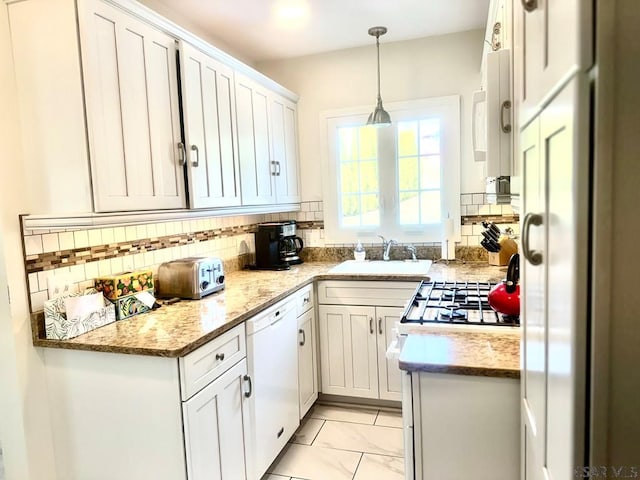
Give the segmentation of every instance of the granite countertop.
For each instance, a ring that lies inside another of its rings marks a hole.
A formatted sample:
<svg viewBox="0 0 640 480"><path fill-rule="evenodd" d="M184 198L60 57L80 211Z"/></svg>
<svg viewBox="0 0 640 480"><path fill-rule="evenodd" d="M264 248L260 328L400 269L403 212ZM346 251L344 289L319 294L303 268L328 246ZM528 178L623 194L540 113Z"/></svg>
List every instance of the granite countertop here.
<svg viewBox="0 0 640 480"><path fill-rule="evenodd" d="M69 340L50 340L38 337L34 338L34 345L42 347L84 350L169 357L180 357L185 355L315 280L337 279L344 280L392 280L417 281L429 279L496 281L504 277L507 267L492 267L484 263L463 263L457 262L432 264L427 276L417 275L334 274L328 272L338 263L334 262L311 262L294 266L288 271L258 271L244 270L227 273L226 278L226 289L199 300L184 300L132 318L110 324Z"/></svg>
<svg viewBox="0 0 640 480"><path fill-rule="evenodd" d="M437 329L438 328L417 334L409 334L400 353L399 362L400 369L411 372L425 372L509 378L520 379L520 332L518 328L498 327L501 331L484 332L479 330L463 332L455 332L454 327Z"/></svg>

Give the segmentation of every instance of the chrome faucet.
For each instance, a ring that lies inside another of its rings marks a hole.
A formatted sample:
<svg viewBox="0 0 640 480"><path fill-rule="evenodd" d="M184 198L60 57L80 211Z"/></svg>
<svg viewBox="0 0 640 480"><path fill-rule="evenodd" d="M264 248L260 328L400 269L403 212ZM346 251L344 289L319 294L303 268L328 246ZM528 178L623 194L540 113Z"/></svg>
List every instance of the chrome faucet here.
<svg viewBox="0 0 640 480"><path fill-rule="evenodd" d="M390 259L389 255L391 246L396 245L397 245L397 241L390 239L387 242L384 237L380 235L377 236L382 239L383 246L383 260L385 261L389 261Z"/></svg>
<svg viewBox="0 0 640 480"><path fill-rule="evenodd" d="M414 245L410 244L405 247L408 252L411 253L412 257L412 261L417 262L416 253L416 248Z"/></svg>

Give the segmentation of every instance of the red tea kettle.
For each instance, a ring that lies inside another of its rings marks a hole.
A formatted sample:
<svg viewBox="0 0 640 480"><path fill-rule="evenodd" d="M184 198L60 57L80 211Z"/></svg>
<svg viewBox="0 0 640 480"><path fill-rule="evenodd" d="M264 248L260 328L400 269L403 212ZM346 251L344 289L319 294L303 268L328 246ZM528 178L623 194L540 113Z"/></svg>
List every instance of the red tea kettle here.
<svg viewBox="0 0 640 480"><path fill-rule="evenodd" d="M497 312L509 316L519 316L520 312L520 294L518 282L519 278L519 254L515 254L510 257L508 266L506 279L493 287L488 295L488 299L489 305Z"/></svg>

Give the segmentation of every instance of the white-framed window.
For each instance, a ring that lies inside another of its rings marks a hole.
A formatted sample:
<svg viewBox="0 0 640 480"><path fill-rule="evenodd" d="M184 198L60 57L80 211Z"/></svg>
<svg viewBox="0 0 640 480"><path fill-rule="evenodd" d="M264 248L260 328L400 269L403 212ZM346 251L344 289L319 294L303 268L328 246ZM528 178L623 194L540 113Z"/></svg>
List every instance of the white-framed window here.
<svg viewBox="0 0 640 480"><path fill-rule="evenodd" d="M460 222L460 96L448 96L413 101L384 104L392 119L392 126L382 127L365 126L370 107L324 112L321 116L321 130L324 144L323 161L323 180L325 239L327 243L352 243L358 240L369 242L377 241L377 234L403 242L438 242L442 240L444 219L451 218L457 226Z"/></svg>

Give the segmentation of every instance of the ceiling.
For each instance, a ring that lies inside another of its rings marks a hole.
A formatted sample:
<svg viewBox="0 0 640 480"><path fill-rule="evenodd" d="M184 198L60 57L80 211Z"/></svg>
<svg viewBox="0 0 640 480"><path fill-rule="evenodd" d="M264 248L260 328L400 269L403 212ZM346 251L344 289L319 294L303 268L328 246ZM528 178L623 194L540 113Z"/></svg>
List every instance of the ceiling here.
<svg viewBox="0 0 640 480"><path fill-rule="evenodd" d="M370 26L385 25L389 32L381 39L381 43L398 41L481 28L485 26L489 4L489 0L156 0L178 14L233 48L237 52L255 62L300 56L373 44L373 38L366 33Z"/></svg>

